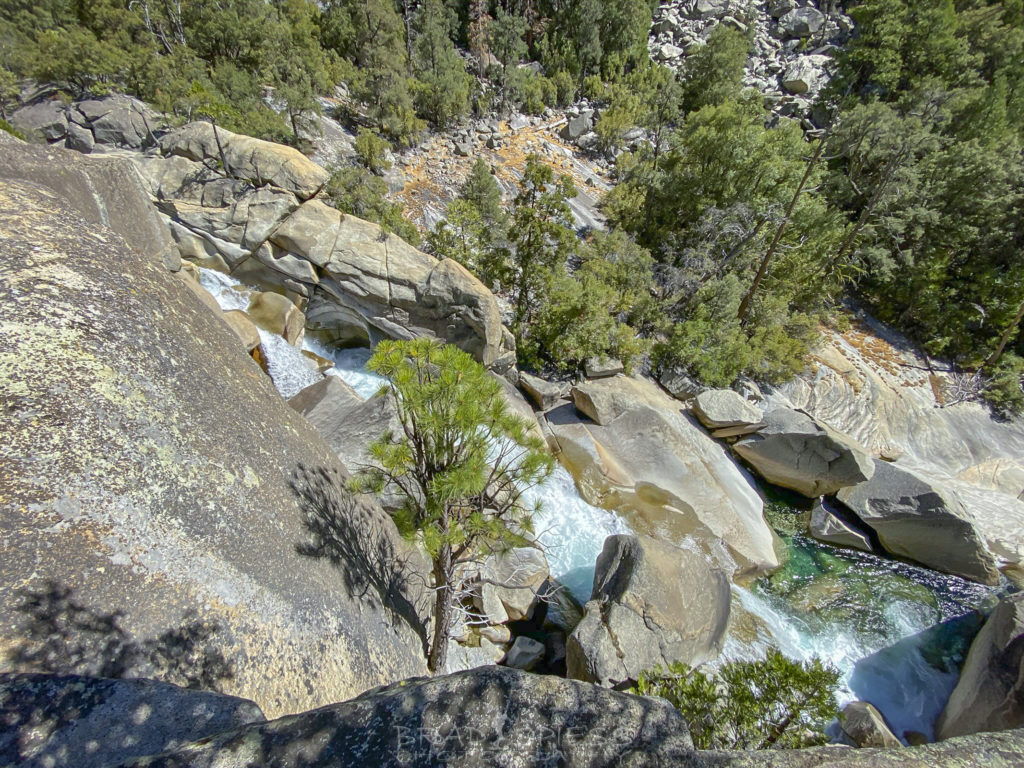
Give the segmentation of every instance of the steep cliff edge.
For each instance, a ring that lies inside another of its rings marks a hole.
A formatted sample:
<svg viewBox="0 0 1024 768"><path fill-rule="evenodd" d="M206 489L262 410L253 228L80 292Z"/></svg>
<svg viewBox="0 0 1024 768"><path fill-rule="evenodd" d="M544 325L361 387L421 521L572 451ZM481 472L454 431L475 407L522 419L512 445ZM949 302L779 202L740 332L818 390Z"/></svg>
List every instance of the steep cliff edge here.
<svg viewBox="0 0 1024 768"><path fill-rule="evenodd" d="M284 402L232 332L178 277L168 272L131 211L152 211L129 164L122 160L94 160L68 151L5 143L0 148L0 404L0 586L7 597L0 609L0 670L148 677L246 696L271 715L310 709L424 671L415 555L406 549L388 516L376 505L356 501L341 487L347 471L316 431Z"/></svg>

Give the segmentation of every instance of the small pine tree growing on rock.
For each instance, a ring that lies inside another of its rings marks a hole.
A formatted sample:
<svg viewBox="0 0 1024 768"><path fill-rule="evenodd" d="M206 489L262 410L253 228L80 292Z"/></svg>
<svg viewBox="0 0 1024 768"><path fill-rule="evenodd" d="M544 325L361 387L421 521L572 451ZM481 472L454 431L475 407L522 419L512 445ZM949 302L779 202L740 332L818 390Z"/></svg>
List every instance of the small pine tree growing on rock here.
<svg viewBox="0 0 1024 768"><path fill-rule="evenodd" d="M386 432L369 447L373 465L363 470L354 480L357 490L397 493L403 504L393 517L402 534L419 537L431 560L434 580L433 636L428 653L428 668L435 673L445 669L451 626L460 592L459 573L464 566L481 560L485 554L527 544L537 506L526 503L524 492L547 479L555 462L524 419L509 410L501 391L501 384L465 352L428 338L408 341L382 341L367 366L390 381L381 392L394 399L401 429Z"/></svg>
<svg viewBox="0 0 1024 768"><path fill-rule="evenodd" d="M792 661L773 648L763 660L727 662L717 670L705 673L681 663L673 664L667 672L657 669L643 673L634 690L637 694L663 697L679 710L689 726L695 746L699 749L795 749L827 743L824 728L839 715L835 696L840 672L817 659L807 662Z"/></svg>

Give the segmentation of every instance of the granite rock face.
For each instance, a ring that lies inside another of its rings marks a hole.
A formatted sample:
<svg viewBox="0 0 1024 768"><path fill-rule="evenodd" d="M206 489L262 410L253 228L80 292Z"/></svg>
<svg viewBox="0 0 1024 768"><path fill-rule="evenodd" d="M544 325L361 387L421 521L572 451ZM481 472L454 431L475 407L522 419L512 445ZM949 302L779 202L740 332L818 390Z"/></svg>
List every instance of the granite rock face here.
<svg viewBox="0 0 1024 768"><path fill-rule="evenodd" d="M311 426L285 403L226 323L149 249L130 210L145 211L146 201L129 200L129 174L111 179L114 190L79 192L77 166L92 159L60 152L67 165L47 159L48 149L0 146L0 251L4 272L0 326L0 431L5 435L0 455L0 537L4 542L0 568L0 671L148 677L245 696L272 716L344 699L373 686L423 672L423 631L404 544L380 506L355 499L343 489L347 470ZM85 216L96 199L122 200L121 209ZM107 174L125 166L96 164Z"/></svg>
<svg viewBox="0 0 1024 768"><path fill-rule="evenodd" d="M27 768L105 768L125 760L162 752L233 728L266 721L258 706L251 701L208 691L192 690L150 680L125 680L40 674L0 674L0 766Z"/></svg>

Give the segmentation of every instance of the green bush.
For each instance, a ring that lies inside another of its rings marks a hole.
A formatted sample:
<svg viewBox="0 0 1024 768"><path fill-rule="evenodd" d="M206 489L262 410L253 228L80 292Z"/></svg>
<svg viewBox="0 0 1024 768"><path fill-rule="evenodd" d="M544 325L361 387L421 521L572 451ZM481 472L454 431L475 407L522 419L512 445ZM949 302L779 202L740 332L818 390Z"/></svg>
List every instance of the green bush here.
<svg viewBox="0 0 1024 768"><path fill-rule="evenodd" d="M840 672L817 659L806 662L792 661L776 650L770 650L764 660L727 662L715 671L704 672L680 663L673 664L667 672L658 669L642 673L634 690L637 694L665 698L679 711L688 724L695 746L699 749L795 749L827 743L824 728L839 715L835 697Z"/></svg>
<svg viewBox="0 0 1024 768"><path fill-rule="evenodd" d="M0 119L0 130L10 134L16 138L24 140L25 136L7 121L3 119Z"/></svg>
<svg viewBox="0 0 1024 768"><path fill-rule="evenodd" d="M985 391L985 398L997 411L1008 414L1019 414L1024 413L1024 389L1021 384L1024 379L1024 359L1014 354L1005 354L993 371L991 380Z"/></svg>

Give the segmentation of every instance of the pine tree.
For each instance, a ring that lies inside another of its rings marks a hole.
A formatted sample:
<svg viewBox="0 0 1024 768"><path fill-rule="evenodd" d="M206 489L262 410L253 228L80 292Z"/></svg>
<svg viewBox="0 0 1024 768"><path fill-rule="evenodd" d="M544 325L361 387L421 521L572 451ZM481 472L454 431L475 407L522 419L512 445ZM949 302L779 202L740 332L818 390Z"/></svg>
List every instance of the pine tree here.
<svg viewBox="0 0 1024 768"><path fill-rule="evenodd" d="M449 12L442 0L426 0L417 11L414 26L416 35L413 52L414 68L417 79L415 87L415 99L419 112L437 127L443 128L468 111L471 82L464 65L449 36L450 20L448 16Z"/></svg>
<svg viewBox="0 0 1024 768"><path fill-rule="evenodd" d="M357 488L377 492L392 490L403 501L394 521L405 536L418 536L431 560L434 584L434 629L428 653L428 667L433 673L444 672L456 600L460 595L459 570L493 552L527 544L526 535L532 531L532 514L539 508L525 503L524 492L548 478L555 460L544 448L541 438L531 433L525 420L509 410L499 382L465 352L424 338L409 341L382 341L367 366L390 381L381 390L395 401L400 429L386 432L369 447L374 466L357 477Z"/></svg>

